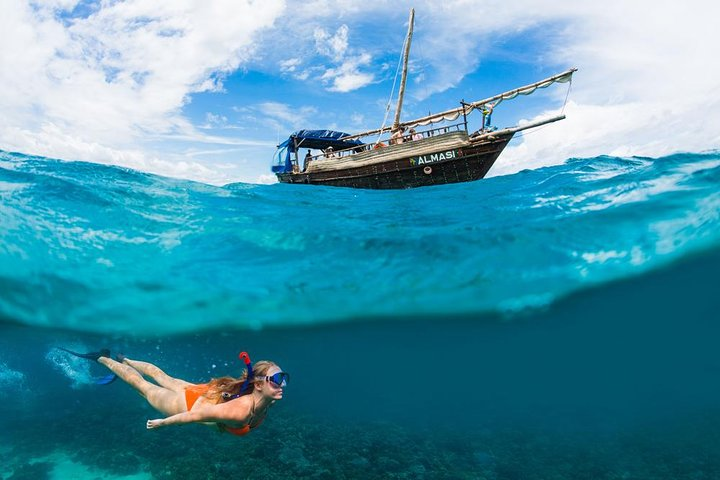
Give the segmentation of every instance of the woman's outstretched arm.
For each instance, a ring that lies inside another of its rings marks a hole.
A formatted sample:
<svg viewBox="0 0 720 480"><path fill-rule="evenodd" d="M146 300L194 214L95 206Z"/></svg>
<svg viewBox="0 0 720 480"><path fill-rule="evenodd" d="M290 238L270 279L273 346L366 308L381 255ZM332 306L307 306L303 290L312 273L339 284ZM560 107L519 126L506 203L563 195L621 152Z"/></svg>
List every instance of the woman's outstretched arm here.
<svg viewBox="0 0 720 480"><path fill-rule="evenodd" d="M242 423L248 420L250 416L250 408L245 402L241 402L237 399L226 403L215 405L204 405L195 410L181 413L161 419L153 419L147 421L147 429L153 429L173 425L179 425L191 423L210 422L233 422Z"/></svg>

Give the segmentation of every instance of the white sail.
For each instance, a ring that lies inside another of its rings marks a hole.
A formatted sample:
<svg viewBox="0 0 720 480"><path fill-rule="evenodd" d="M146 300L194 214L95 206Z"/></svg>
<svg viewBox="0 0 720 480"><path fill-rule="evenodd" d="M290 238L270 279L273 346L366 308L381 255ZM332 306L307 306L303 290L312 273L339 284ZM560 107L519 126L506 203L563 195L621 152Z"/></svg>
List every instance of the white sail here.
<svg viewBox="0 0 720 480"><path fill-rule="evenodd" d="M502 101L512 99L520 95L530 95L538 89L545 88L555 83L565 83L571 81L573 73L578 69L573 68L566 71L535 83L505 92L485 99L470 103L467 103L460 107L401 123L400 125L406 127L424 126L445 121L455 121L463 114L467 115L477 109L482 109L485 105L490 104L496 105ZM355 139L371 135L381 134L390 131L392 127L382 128L356 134L342 138L345 140Z"/></svg>

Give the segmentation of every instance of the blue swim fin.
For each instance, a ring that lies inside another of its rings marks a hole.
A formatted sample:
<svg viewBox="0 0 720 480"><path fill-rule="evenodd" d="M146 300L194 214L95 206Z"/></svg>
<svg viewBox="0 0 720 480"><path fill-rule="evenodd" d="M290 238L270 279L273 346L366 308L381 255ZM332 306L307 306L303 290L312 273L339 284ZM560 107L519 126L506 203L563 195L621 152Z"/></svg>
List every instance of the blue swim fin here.
<svg viewBox="0 0 720 480"><path fill-rule="evenodd" d="M70 350L63 347L56 347L77 357L98 362L97 361L101 356L110 357L110 353L109 349L103 349L97 352L81 353L75 352ZM103 377L95 378L93 381L94 384L101 385L107 385L115 381L118 377L114 374L110 374Z"/></svg>
<svg viewBox="0 0 720 480"><path fill-rule="evenodd" d="M97 352L81 353L75 352L70 350L63 347L56 347L77 357L95 361L97 361L101 356L110 357L110 353L109 349L103 349Z"/></svg>
<svg viewBox="0 0 720 480"><path fill-rule="evenodd" d="M98 378L94 380L94 383L98 385L107 385L113 382L118 378L117 375L113 374L106 375L108 376Z"/></svg>

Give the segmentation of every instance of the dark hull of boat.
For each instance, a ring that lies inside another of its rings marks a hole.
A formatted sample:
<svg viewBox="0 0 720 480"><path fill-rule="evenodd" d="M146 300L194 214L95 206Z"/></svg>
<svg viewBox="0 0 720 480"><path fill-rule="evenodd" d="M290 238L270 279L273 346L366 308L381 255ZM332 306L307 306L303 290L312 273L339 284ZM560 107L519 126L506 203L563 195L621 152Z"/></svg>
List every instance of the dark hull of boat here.
<svg viewBox="0 0 720 480"><path fill-rule="evenodd" d="M283 183L294 183L370 189L403 189L472 181L484 178L512 137L512 134L477 144L471 143L459 149L457 157L451 159L419 164L410 157L370 165L347 168L339 170L309 173L285 173L277 174L278 180Z"/></svg>

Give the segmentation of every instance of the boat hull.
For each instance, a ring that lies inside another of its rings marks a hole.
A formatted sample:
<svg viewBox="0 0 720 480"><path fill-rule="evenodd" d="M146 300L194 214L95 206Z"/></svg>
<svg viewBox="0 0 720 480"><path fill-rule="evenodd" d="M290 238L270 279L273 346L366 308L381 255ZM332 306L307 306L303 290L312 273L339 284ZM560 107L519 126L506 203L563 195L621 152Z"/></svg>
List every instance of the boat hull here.
<svg viewBox="0 0 720 480"><path fill-rule="evenodd" d="M412 156L380 163L329 171L304 173L277 173L278 180L283 183L307 184L370 189L403 189L472 181L484 178L514 134L509 134L475 144L470 142L457 149L457 154L452 158L439 160L428 158L428 162L418 162L418 156Z"/></svg>

